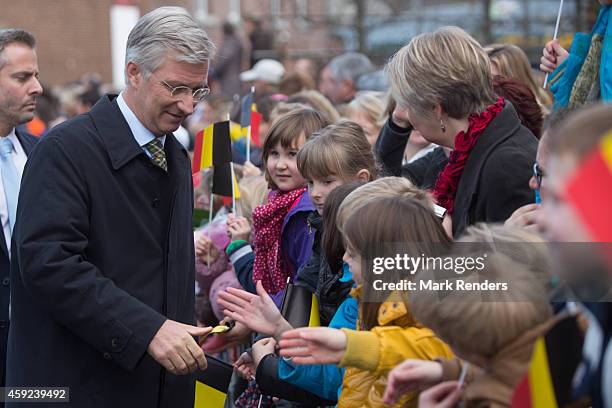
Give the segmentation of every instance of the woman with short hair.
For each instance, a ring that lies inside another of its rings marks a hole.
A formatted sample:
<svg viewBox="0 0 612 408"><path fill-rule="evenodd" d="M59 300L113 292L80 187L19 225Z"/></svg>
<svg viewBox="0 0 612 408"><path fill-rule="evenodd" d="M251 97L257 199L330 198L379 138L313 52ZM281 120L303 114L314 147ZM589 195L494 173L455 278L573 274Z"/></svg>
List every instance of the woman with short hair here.
<svg viewBox="0 0 612 408"><path fill-rule="evenodd" d="M458 27L443 27L434 32L419 35L397 52L387 66L393 98L398 102L394 118L401 112L412 127L417 130L429 141L452 150L448 162L438 176L433 189L434 197L452 216L454 235L460 234L468 226L477 222L501 222L510 216L515 209L534 200L528 185L538 142L531 132L522 126L513 105L494 93L489 58L479 43ZM379 156L384 162L385 152L378 150ZM396 163L384 163L390 168ZM393 146L381 142L379 146Z"/></svg>

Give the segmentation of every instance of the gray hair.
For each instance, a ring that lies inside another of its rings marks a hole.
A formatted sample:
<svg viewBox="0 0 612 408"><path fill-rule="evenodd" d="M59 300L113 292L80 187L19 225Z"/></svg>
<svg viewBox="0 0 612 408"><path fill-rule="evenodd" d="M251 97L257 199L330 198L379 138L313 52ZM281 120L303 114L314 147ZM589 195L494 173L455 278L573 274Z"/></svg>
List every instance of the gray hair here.
<svg viewBox="0 0 612 408"><path fill-rule="evenodd" d="M386 68L390 80L392 97L400 105L410 107L416 114L431 118L435 106L439 103L446 114L455 119L466 117L471 114L483 112L487 106L495 101L489 58L478 42L463 30L457 27L442 27L434 32L422 34L412 39L409 44L401 48L392 58Z"/></svg>
<svg viewBox="0 0 612 408"><path fill-rule="evenodd" d="M205 32L196 21L183 7L160 7L142 16L129 34L126 50L126 64L131 61L137 64L143 69L145 78L157 69L163 62L165 53L172 51L176 52L176 61L194 64L205 63L212 57L215 47Z"/></svg>
<svg viewBox="0 0 612 408"><path fill-rule="evenodd" d="M34 36L30 33L24 30L10 28L12 29L4 29L0 30L0 69L2 69L7 62L3 55L5 47L10 44L15 43L20 43L28 46L33 49L34 49L36 45L36 41Z"/></svg>
<svg viewBox="0 0 612 408"><path fill-rule="evenodd" d="M342 54L332 59L327 66L332 72L337 81L350 80L355 84L356 84L359 77L364 74L369 73L375 70L375 67L367 56L363 54L354 52L350 52L348 53Z"/></svg>

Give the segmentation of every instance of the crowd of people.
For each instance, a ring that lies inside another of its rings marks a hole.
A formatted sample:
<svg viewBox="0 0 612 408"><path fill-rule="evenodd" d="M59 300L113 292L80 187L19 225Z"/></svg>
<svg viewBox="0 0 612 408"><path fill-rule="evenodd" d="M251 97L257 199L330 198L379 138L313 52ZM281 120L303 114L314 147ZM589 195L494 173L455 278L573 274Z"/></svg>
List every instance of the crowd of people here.
<svg viewBox="0 0 612 408"><path fill-rule="evenodd" d="M112 91L95 75L88 75L57 93L39 84L35 37L20 29L0 30L0 215L4 236L0 243L2 385L8 390L29 387L69 387L71 406L194 406L195 371L208 370L207 354L233 364L225 407L315 406L362 407L612 407L612 253L606 244L612 237L612 225L607 215L612 168L612 118L608 20L612 1L602 0L599 17L591 35L580 34L568 52L554 40L544 45L539 74L519 47L509 44L482 44L459 27L444 27L414 37L381 67L355 51L339 55L324 64L307 58L283 62L247 51L235 25L224 23L222 44L214 44L190 14L178 7L160 7L143 16L128 35L124 90ZM215 176L213 167L191 175L196 133L230 117L232 160L238 182L233 201L211 194ZM247 143L240 125L245 96L252 91L254 111L261 115L258 137ZM270 48L257 19L250 21L252 50ZM209 218L194 226L193 208L212 212ZM543 88L541 72L550 74L550 90ZM412 271L399 259L419 260ZM24 406L12 397L5 406Z"/></svg>

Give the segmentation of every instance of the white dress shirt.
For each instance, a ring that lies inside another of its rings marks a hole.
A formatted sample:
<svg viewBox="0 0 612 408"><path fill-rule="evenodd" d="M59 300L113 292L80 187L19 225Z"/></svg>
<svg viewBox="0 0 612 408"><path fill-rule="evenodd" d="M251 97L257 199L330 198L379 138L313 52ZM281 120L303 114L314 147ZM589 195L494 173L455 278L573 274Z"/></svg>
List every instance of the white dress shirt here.
<svg viewBox="0 0 612 408"><path fill-rule="evenodd" d="M150 130L146 128L126 103L123 97L123 92L121 92L117 98L117 103L121 112L126 120L131 131L136 141L146 154L151 157L150 153L144 146L156 138L155 136ZM161 136L162 145L165 145L165 136Z"/></svg>
<svg viewBox="0 0 612 408"><path fill-rule="evenodd" d="M2 225L3 233L8 251L9 257L10 260L10 251L11 237L10 226L8 216L8 208L2 178L0 173L0 221ZM11 157L21 179L25 164L27 160L27 156L16 135L14 127L7 137L12 141L13 149L11 155Z"/></svg>

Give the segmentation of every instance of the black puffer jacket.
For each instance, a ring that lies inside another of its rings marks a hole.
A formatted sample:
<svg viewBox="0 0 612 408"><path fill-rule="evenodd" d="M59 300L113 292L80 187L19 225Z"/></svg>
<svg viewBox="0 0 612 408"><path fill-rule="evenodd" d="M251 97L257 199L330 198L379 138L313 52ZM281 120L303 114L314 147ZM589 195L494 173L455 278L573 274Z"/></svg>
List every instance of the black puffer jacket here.
<svg viewBox="0 0 612 408"><path fill-rule="evenodd" d="M310 227L314 229L315 233L311 258L298 272L295 281L296 285L307 288L311 292L316 294L319 304L319 308L320 322L322 326L328 326L333 316L340 305L348 295L352 286L352 282L339 282L342 275L342 268L340 264L337 268L332 268L327 261L322 246L323 221L321 217L318 213L314 212L309 215L308 220Z"/></svg>

